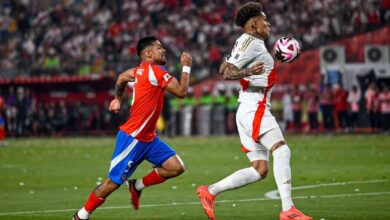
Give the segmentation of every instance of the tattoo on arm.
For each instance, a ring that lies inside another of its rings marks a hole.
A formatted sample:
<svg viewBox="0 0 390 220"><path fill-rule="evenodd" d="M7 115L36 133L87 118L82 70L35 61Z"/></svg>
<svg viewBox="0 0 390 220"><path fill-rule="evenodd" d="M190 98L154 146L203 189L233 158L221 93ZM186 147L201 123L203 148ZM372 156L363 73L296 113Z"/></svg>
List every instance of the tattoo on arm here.
<svg viewBox="0 0 390 220"><path fill-rule="evenodd" d="M126 84L128 83L124 82L117 82L115 86L115 97L119 99L120 100L121 100L123 93L126 87Z"/></svg>
<svg viewBox="0 0 390 220"><path fill-rule="evenodd" d="M254 75L256 71L250 68L242 69L241 70L236 67L235 65L228 63L227 64L227 65L222 74L223 74L224 79L231 80L239 79Z"/></svg>

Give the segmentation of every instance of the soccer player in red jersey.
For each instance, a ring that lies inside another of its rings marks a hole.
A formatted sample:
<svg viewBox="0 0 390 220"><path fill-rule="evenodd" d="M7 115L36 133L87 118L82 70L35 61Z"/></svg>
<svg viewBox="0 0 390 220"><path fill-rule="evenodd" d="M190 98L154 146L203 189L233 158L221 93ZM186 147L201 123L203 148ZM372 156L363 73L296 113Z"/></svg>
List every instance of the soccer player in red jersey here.
<svg viewBox="0 0 390 220"><path fill-rule="evenodd" d="M139 66L125 71L119 75L115 88L115 98L110 102L109 110L116 113L120 111L122 95L128 82L134 82L133 95L133 100L128 121L121 125L116 140L116 147L113 154L109 171L108 178L93 191L85 204L73 217L74 220L80 220L89 219L90 214L105 201L108 196L117 189L125 182L128 182L132 203L135 209L139 209L139 200L142 190L146 187L161 183L167 179L175 177L183 173L185 168L183 162L173 149L161 140L156 134L156 124L163 107L164 95L166 90L176 96L182 98L186 96L189 83L189 76L192 63L192 58L190 54L184 52L181 56L181 63L183 67L180 82L169 74L164 66L167 62L165 55L165 50L159 41L154 37L146 37L139 40L137 44L137 54L141 58L142 62ZM143 160L146 160L153 164L155 168L147 175L141 179L135 180L127 180Z"/></svg>
<svg viewBox="0 0 390 220"><path fill-rule="evenodd" d="M236 189L261 180L267 176L268 170L268 163L269 153L271 152L273 156L273 167L275 179L282 202L282 210L279 216L279 220L312 220L312 218L304 214L294 207L291 196L291 183L290 150L276 121L270 110L271 104L270 100L272 90L277 80L273 58L266 48L264 41L269 35L270 29L270 25L260 3L252 2L248 2L238 9L235 23L244 29L244 33L237 39L231 54L221 66L220 71L224 78L232 80L240 79L241 89L238 100L240 103L236 117L237 126L240 138L242 151L247 155L250 163L249 167L238 170L225 178L211 185L198 187L197 192L200 198L204 210L207 216L212 220L215 218L214 211L214 200L216 196L228 190Z"/></svg>

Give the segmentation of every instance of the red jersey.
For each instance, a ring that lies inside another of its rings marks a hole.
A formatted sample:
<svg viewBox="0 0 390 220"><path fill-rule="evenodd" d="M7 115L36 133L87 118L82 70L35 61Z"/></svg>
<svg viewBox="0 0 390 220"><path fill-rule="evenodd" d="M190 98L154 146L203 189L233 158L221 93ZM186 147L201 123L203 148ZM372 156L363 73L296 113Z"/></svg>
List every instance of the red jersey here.
<svg viewBox="0 0 390 220"><path fill-rule="evenodd" d="M333 103L336 111L340 112L343 111L347 111L348 109L348 100L347 102L348 96L348 92L342 89L336 90L333 96Z"/></svg>
<svg viewBox="0 0 390 220"><path fill-rule="evenodd" d="M164 100L165 88L173 78L167 71L164 66L153 64L149 62L144 62L134 69L135 83L133 89L133 102L130 111L130 116L127 122L120 126L121 130L141 141L146 142L150 142L156 137L156 127L157 121L162 110Z"/></svg>

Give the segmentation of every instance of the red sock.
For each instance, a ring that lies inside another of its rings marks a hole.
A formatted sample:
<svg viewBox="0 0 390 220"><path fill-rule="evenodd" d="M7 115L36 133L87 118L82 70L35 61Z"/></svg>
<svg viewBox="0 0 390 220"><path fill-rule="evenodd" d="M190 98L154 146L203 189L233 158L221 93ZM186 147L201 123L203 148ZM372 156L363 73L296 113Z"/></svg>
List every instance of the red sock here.
<svg viewBox="0 0 390 220"><path fill-rule="evenodd" d="M157 170L154 170L146 176L142 178L142 181L145 187L157 184L159 184L165 181L165 179L159 175L156 171Z"/></svg>
<svg viewBox="0 0 390 220"><path fill-rule="evenodd" d="M92 192L89 198L84 207L86 211L90 213L92 212L98 207L102 204L104 203L105 199L97 197L93 192Z"/></svg>

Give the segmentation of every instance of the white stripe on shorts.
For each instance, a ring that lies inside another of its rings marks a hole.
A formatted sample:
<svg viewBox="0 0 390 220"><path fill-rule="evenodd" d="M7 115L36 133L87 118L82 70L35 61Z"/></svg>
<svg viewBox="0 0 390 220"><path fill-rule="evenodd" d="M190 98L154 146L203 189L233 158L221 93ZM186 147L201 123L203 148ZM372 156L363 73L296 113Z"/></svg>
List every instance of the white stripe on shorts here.
<svg viewBox="0 0 390 220"><path fill-rule="evenodd" d="M133 140L127 147L123 152L118 155L111 161L110 170L109 172L120 162L129 155L129 154L138 142L138 140L134 138Z"/></svg>

